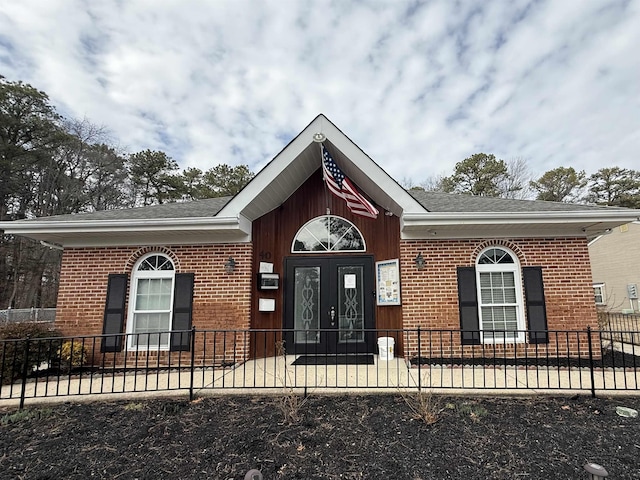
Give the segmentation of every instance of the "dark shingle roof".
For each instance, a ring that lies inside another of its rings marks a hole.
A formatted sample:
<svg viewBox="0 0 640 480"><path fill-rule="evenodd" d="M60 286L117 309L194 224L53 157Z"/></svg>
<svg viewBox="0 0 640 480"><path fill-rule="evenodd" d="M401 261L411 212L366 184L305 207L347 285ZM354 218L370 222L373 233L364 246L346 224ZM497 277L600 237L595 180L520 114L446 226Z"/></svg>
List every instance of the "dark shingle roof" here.
<svg viewBox="0 0 640 480"><path fill-rule="evenodd" d="M590 211L616 208L576 204L540 201L507 199L417 190L409 190L410 194L426 209L431 212L449 212L453 213L476 212L515 212ZM121 220L191 218L201 218L214 217L233 197L219 197L214 198L133 208L119 209L67 215L61 215L37 218L37 222L58 221L71 222ZM31 220L22 220L28 222Z"/></svg>
<svg viewBox="0 0 640 480"><path fill-rule="evenodd" d="M449 212L453 213L472 212L517 212L574 211L589 211L607 209L614 209L614 207L607 207L533 200L523 200L476 196L461 194L455 194L418 190L409 190L410 194L424 207L431 212Z"/></svg>
<svg viewBox="0 0 640 480"><path fill-rule="evenodd" d="M191 201L171 203L142 207L99 211L86 213L66 215L60 215L48 217L39 217L37 221L85 221L118 220L155 219L184 218L214 217L228 202L233 197L227 197L229 196Z"/></svg>

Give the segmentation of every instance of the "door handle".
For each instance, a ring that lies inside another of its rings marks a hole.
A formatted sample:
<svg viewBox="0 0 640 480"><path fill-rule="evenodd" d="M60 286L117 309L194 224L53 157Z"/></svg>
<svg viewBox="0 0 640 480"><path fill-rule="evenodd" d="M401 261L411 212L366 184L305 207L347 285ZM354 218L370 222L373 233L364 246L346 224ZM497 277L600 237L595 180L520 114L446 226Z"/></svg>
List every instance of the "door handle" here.
<svg viewBox="0 0 640 480"><path fill-rule="evenodd" d="M332 305L329 312L329 314L331 321L331 326L334 327L335 327L335 314L336 314L334 305L333 307Z"/></svg>

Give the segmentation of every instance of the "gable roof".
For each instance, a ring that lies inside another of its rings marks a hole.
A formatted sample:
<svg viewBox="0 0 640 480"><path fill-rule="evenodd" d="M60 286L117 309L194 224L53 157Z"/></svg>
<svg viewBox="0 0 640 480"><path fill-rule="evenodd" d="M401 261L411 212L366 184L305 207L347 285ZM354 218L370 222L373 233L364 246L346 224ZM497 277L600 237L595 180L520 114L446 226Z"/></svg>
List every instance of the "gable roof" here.
<svg viewBox="0 0 640 480"><path fill-rule="evenodd" d="M321 113L278 154L235 196L127 209L48 217L0 223L5 232L70 246L98 245L214 243L250 241L252 221L277 208L293 194L321 165L322 158L319 144L313 141L314 134L321 133L326 137L324 144L345 174L383 210L400 218L402 238L468 238L534 236L593 236L615 226L639 219L640 210L549 202L483 197L416 190L406 191Z"/></svg>
<svg viewBox="0 0 640 480"><path fill-rule="evenodd" d="M297 136L238 193L219 213L224 216L243 216L252 221L278 207L298 189L321 165L322 158L320 145L313 141L314 134L321 133L326 137L324 143L341 169L353 182L382 208L399 216L404 212L425 212L424 207L417 201L327 118L320 114Z"/></svg>

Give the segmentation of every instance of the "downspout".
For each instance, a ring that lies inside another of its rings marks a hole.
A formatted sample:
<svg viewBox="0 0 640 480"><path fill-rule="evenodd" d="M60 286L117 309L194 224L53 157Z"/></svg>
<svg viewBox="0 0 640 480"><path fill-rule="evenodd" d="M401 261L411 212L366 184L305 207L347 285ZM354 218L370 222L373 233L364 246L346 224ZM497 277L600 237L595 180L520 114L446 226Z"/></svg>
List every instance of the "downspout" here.
<svg viewBox="0 0 640 480"><path fill-rule="evenodd" d="M62 251L64 250L64 247L60 245L56 244L54 244L41 240L40 239L40 244L51 249L54 249Z"/></svg>

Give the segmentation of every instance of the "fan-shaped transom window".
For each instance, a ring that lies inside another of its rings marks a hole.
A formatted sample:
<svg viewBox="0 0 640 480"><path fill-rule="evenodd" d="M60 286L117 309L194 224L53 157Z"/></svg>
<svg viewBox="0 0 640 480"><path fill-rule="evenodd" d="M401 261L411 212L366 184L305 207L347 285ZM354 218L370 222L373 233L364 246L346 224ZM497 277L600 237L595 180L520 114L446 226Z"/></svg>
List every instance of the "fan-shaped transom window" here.
<svg viewBox="0 0 640 480"><path fill-rule="evenodd" d="M163 255L152 255L142 259L138 266L137 271L155 271L170 270L174 270L173 264L169 258Z"/></svg>
<svg viewBox="0 0 640 480"><path fill-rule="evenodd" d="M308 222L297 232L292 245L292 253L312 252L319 253L342 251L357 252L362 252L366 251L366 247L364 239L361 233L352 223L345 219L337 216L328 215L317 217Z"/></svg>
<svg viewBox="0 0 640 480"><path fill-rule="evenodd" d="M478 264L484 265L499 264L513 264L514 262L513 258L509 252L500 248L489 248L483 252L480 256L478 260Z"/></svg>
<svg viewBox="0 0 640 480"><path fill-rule="evenodd" d="M478 258L476 269L479 307L480 325L484 342L503 342L524 341L524 316L521 277L520 267L513 253L500 247L491 247L481 252Z"/></svg>

